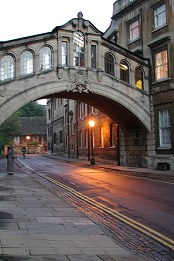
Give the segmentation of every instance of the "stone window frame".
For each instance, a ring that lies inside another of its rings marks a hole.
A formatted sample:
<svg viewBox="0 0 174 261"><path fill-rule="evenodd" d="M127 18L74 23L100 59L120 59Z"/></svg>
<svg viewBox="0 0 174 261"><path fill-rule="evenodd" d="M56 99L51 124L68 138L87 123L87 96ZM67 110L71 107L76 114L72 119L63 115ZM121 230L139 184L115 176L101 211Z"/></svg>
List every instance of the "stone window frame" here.
<svg viewBox="0 0 174 261"><path fill-rule="evenodd" d="M130 84L130 66L127 60L123 59L120 61L120 79L120 80L129 84ZM128 68L126 71L125 69L121 67L122 65L125 66L129 67Z"/></svg>
<svg viewBox="0 0 174 261"><path fill-rule="evenodd" d="M41 71L43 71L50 70L52 67L52 48L50 46L46 45L44 46L42 46L39 51L39 66ZM46 65L46 61L48 62Z"/></svg>
<svg viewBox="0 0 174 261"><path fill-rule="evenodd" d="M0 81L13 80L15 75L15 61L14 57L10 54L5 54L0 60Z"/></svg>
<svg viewBox="0 0 174 261"><path fill-rule="evenodd" d="M158 123L159 139L159 148L166 149L171 149L172 143L172 132L171 121L172 121L171 117L171 113L169 108L162 108L158 109ZM166 139L166 132L168 129L168 139L170 139L170 143L164 142L163 138L164 134ZM163 122L162 120L162 116L164 116L159 114L163 112L167 112L167 120L163 118ZM164 122L164 126L162 126L163 124Z"/></svg>
<svg viewBox="0 0 174 261"><path fill-rule="evenodd" d="M127 22L127 26L128 40L128 44L129 44L138 40L141 38L141 24L140 24L141 22L139 16L139 15L135 17ZM138 30L138 34L134 34L136 33L133 34L133 28L131 30L131 25L133 25L135 23L138 22L138 24L135 28L134 26L134 32L136 27ZM132 36L135 35L134 37Z"/></svg>
<svg viewBox="0 0 174 261"><path fill-rule="evenodd" d="M61 62L62 66L68 66L68 52L69 44L67 40L63 40L62 42L61 51Z"/></svg>
<svg viewBox="0 0 174 261"><path fill-rule="evenodd" d="M24 50L20 55L20 74L21 76L30 75L34 73L34 55L32 50L28 49Z"/></svg>
<svg viewBox="0 0 174 261"><path fill-rule="evenodd" d="M81 67L85 67L85 37L84 33L79 30L75 31L74 30L73 37L73 66ZM82 46L82 42L83 40L83 44ZM79 34L79 38L78 36Z"/></svg>
<svg viewBox="0 0 174 261"><path fill-rule="evenodd" d="M157 30L167 25L167 6L166 2L161 2L163 3L159 3L159 4L154 6L153 9L153 29L156 30ZM163 7L161 6L165 6L165 8L163 12L164 14L165 12L165 20L163 22L159 23L157 20L157 17L158 19L161 15L161 13L154 13L158 10L159 12L160 7Z"/></svg>
<svg viewBox="0 0 174 261"><path fill-rule="evenodd" d="M164 46L160 48L153 51L154 68L154 77L155 81L161 81L165 80L169 78L169 60L168 47L166 46ZM162 56L162 52L166 51L166 56L167 60L166 63L162 57L163 61L161 64L157 64L157 54L159 54L161 53ZM166 74L164 74L164 69L163 71L163 76L160 77L160 71L162 74L162 70L161 72L160 68L164 68L163 69L167 68Z"/></svg>
<svg viewBox="0 0 174 261"><path fill-rule="evenodd" d="M137 66L134 71L135 73L135 87L140 90L142 90L140 91L144 90L144 72L142 68L138 66ZM139 78L137 73L138 69L141 73L141 79ZM141 81L142 83L140 88L139 84L138 83L137 85L138 81Z"/></svg>
<svg viewBox="0 0 174 261"><path fill-rule="evenodd" d="M105 52L104 61L105 69L105 73L109 74L110 75L115 76L115 59L112 53L108 52L106 54Z"/></svg>

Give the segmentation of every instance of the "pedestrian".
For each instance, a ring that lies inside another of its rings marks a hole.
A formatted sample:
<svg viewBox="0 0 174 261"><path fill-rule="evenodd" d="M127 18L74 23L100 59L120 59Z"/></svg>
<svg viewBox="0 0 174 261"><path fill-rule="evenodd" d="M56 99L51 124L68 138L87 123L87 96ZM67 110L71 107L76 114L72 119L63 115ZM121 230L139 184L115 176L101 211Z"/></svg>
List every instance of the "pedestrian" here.
<svg viewBox="0 0 174 261"><path fill-rule="evenodd" d="M24 159L26 157L25 153L26 155L26 147L22 147L21 152L22 150L23 156Z"/></svg>
<svg viewBox="0 0 174 261"><path fill-rule="evenodd" d="M6 155L7 161L7 169L8 175L13 175L14 173L14 153L13 146L14 145L10 144L7 149L7 157Z"/></svg>

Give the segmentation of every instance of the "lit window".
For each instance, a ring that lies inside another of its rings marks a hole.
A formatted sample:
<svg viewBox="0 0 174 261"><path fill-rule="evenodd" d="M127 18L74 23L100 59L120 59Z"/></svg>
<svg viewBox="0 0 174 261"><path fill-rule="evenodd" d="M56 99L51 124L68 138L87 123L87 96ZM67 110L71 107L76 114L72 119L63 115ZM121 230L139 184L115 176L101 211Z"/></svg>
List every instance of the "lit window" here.
<svg viewBox="0 0 174 261"><path fill-rule="evenodd" d="M3 57L0 61L0 80L3 81L7 79L11 79L14 78L14 61L12 57L13 56L7 55Z"/></svg>
<svg viewBox="0 0 174 261"><path fill-rule="evenodd" d="M163 50L155 54L155 79L158 80L166 78L168 78L168 55L167 50Z"/></svg>
<svg viewBox="0 0 174 261"><path fill-rule="evenodd" d="M135 87L142 90L143 88L143 73L141 69L140 68L136 68L135 71Z"/></svg>
<svg viewBox="0 0 174 261"><path fill-rule="evenodd" d="M33 73L33 56L31 52L29 51L24 51L21 55L21 75L24 75Z"/></svg>
<svg viewBox="0 0 174 261"><path fill-rule="evenodd" d="M105 58L105 71L106 73L114 76L114 59L112 55L108 53L106 53Z"/></svg>
<svg viewBox="0 0 174 261"><path fill-rule="evenodd" d="M40 49L40 66L41 70L46 70L51 68L51 49L48 47L44 47Z"/></svg>
<svg viewBox="0 0 174 261"><path fill-rule="evenodd" d="M171 146L171 130L170 115L169 110L165 109L166 110L160 110L159 113L159 126L160 142L160 146Z"/></svg>
<svg viewBox="0 0 174 261"><path fill-rule="evenodd" d="M120 66L120 80L124 81L125 82L129 83L129 67L127 62L125 61L121 61Z"/></svg>
<svg viewBox="0 0 174 261"><path fill-rule="evenodd" d="M67 66L68 64L68 43L65 41L63 41L62 44L62 66Z"/></svg>
<svg viewBox="0 0 174 261"><path fill-rule="evenodd" d="M130 23L129 28L129 40L132 41L133 41L139 38L140 36L140 35L139 20L135 20L134 22Z"/></svg>
<svg viewBox="0 0 174 261"><path fill-rule="evenodd" d="M84 59L85 58L84 55L85 46L84 41L84 36L81 32L77 31L75 33L74 31L73 44L73 56L74 66L78 66L83 67L85 66Z"/></svg>
<svg viewBox="0 0 174 261"><path fill-rule="evenodd" d="M157 28L165 24L166 24L166 6L167 5L163 4L159 6L154 10L154 16L155 28Z"/></svg>

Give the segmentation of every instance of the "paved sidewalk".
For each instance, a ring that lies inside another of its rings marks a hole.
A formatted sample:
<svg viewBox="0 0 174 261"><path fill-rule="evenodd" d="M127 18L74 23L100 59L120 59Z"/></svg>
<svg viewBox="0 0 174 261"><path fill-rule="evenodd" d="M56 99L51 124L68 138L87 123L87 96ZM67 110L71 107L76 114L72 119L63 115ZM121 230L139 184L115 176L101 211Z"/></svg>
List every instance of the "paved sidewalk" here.
<svg viewBox="0 0 174 261"><path fill-rule="evenodd" d="M52 261L120 261L134 261L153 260L146 258L141 258L131 253L116 243L103 231L101 227L64 200L51 192L33 178L17 169L14 175L7 175L5 172L5 160L0 159L0 248L0 260L19 261L27 260L28 261L43 261L47 260Z"/></svg>

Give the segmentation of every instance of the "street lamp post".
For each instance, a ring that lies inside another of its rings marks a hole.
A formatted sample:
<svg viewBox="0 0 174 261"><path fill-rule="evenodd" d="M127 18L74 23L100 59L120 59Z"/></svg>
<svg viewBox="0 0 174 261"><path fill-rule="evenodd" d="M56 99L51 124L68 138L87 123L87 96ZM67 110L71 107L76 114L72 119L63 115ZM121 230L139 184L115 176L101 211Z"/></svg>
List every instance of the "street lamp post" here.
<svg viewBox="0 0 174 261"><path fill-rule="evenodd" d="M29 144L30 136L26 136L27 141L28 151L27 153L29 154Z"/></svg>
<svg viewBox="0 0 174 261"><path fill-rule="evenodd" d="M89 125L91 129L91 155L90 159L91 165L95 165L94 151L93 136L93 132L95 124L95 121L93 120L89 120Z"/></svg>

